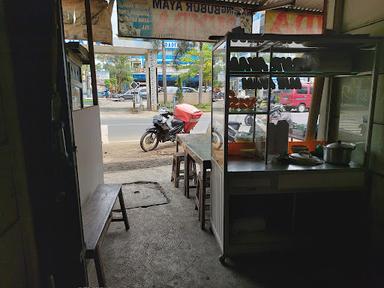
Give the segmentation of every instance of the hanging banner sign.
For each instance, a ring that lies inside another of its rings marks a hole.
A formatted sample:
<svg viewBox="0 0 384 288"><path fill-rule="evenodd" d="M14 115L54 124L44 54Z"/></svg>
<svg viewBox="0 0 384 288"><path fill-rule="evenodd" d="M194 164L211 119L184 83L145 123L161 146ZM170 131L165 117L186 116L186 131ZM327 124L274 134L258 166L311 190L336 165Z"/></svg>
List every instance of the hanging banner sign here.
<svg viewBox="0 0 384 288"><path fill-rule="evenodd" d="M87 32L84 0L63 0L62 3L65 38L72 40L87 40ZM92 26L94 42L100 42L112 45L112 30L111 17L114 0L108 2L104 0L91 0L91 4Z"/></svg>
<svg viewBox="0 0 384 288"><path fill-rule="evenodd" d="M195 41L208 41L208 37L212 35L224 35L236 27L240 26L245 29L245 32L250 33L252 28L252 13L249 11L232 7L184 1L170 0L118 0L118 22L119 36L126 37L148 38L171 39L181 39Z"/></svg>
<svg viewBox="0 0 384 288"><path fill-rule="evenodd" d="M265 12L265 19L264 30L262 33L289 34L322 34L323 30L323 15L304 13L298 13L282 11L269 10Z"/></svg>

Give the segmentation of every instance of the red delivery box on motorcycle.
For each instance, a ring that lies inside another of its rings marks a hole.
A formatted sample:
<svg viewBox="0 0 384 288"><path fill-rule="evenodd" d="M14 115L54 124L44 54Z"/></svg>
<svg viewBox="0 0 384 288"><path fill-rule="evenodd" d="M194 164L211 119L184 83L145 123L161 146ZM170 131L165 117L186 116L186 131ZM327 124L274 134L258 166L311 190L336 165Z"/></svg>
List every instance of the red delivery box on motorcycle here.
<svg viewBox="0 0 384 288"><path fill-rule="evenodd" d="M183 104L179 104L175 106L174 112L174 116L175 118L184 122L184 131L185 133L189 133L196 125L200 117L202 116L203 112L202 112L197 108L192 105L184 103Z"/></svg>

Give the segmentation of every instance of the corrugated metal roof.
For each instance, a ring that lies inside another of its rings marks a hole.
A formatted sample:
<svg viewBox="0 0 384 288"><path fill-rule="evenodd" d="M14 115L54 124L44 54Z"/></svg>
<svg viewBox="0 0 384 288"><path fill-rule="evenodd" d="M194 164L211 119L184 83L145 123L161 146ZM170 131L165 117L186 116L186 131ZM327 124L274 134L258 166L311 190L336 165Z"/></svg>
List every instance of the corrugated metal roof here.
<svg viewBox="0 0 384 288"><path fill-rule="evenodd" d="M324 8L324 0L296 0L295 3L294 7L305 9L310 9L322 11Z"/></svg>
<svg viewBox="0 0 384 288"><path fill-rule="evenodd" d="M324 0L296 0L294 5L283 7L285 8L295 10L313 12L323 12L324 8Z"/></svg>

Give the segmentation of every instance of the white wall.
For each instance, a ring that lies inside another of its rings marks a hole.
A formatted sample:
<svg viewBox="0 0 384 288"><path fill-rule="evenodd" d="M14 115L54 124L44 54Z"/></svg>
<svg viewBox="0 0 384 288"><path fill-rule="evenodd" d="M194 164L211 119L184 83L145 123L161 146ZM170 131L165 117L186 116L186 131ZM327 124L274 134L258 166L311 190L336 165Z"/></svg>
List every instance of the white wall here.
<svg viewBox="0 0 384 288"><path fill-rule="evenodd" d="M81 204L84 204L87 199L95 190L98 185L104 183L102 149L100 122L100 113L99 106L93 106L81 110L73 111L73 119L75 140L75 144L77 147L77 158L78 172L80 191Z"/></svg>

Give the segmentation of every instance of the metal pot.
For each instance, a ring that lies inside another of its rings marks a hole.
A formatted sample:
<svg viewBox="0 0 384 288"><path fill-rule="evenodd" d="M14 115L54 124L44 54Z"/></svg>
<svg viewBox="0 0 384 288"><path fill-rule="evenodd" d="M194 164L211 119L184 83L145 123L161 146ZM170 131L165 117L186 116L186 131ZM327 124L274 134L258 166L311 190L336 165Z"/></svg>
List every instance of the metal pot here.
<svg viewBox="0 0 384 288"><path fill-rule="evenodd" d="M356 147L355 144L351 143L347 143L339 141L337 141L337 142L329 144L324 147L324 158L325 162L338 165L348 165L351 160L351 156L352 152Z"/></svg>

